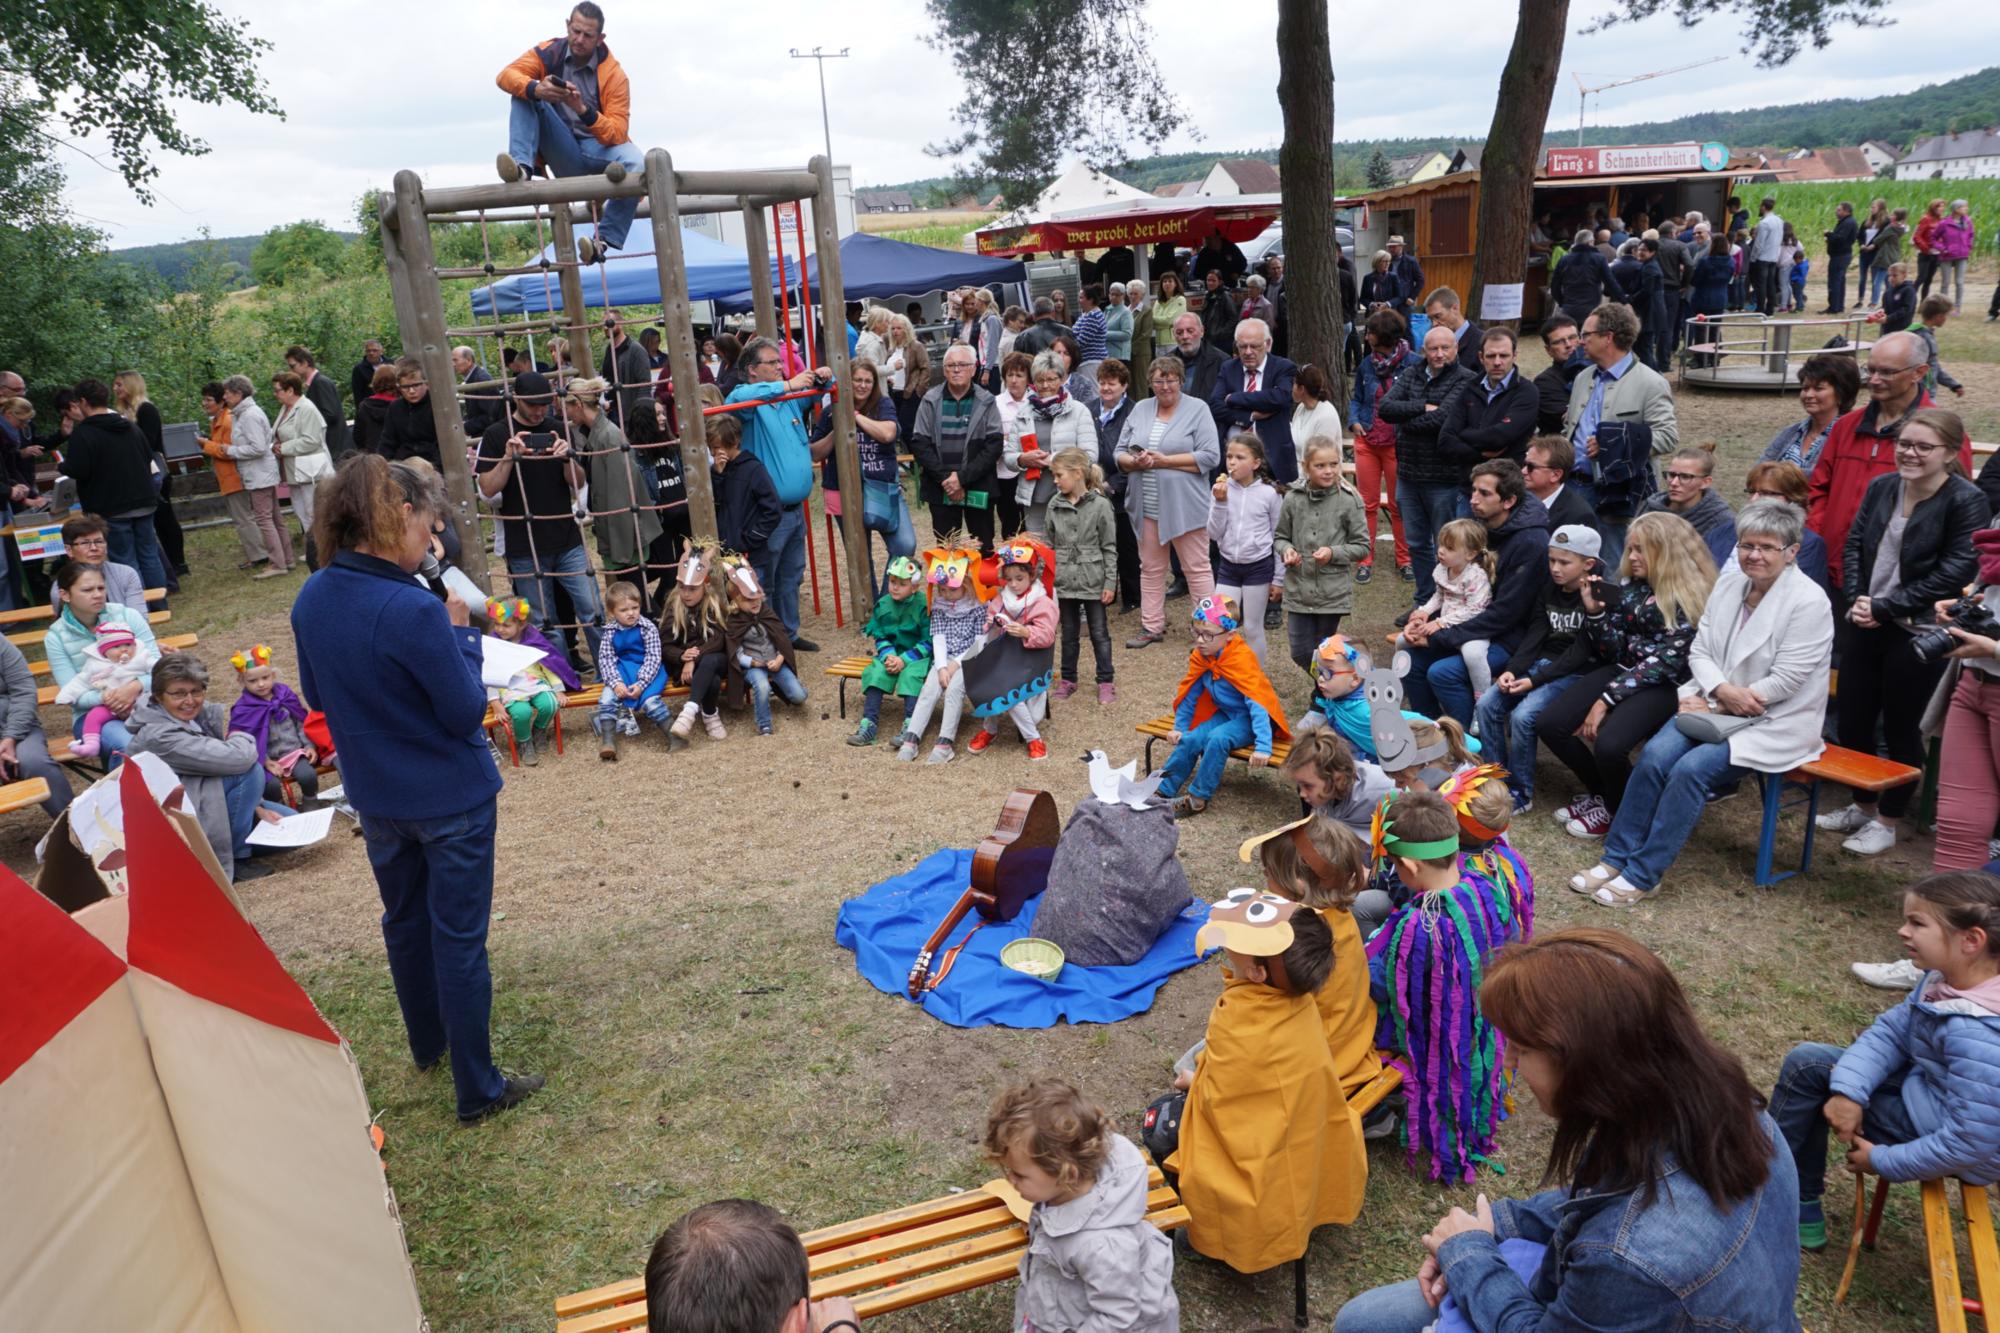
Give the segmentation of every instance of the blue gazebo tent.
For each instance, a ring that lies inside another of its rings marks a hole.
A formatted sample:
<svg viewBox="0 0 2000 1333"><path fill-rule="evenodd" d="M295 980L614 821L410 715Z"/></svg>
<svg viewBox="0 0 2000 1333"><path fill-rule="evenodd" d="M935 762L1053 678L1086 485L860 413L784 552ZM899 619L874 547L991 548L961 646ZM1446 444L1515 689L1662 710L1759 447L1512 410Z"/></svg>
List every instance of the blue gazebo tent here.
<svg viewBox="0 0 2000 1333"><path fill-rule="evenodd" d="M682 243L690 300L711 300L742 291L746 308L750 274L748 255L701 232L683 228ZM651 253L625 254L614 250L613 257L601 266L586 267L581 276L585 306L659 305L661 297L657 261ZM471 292L473 314L480 318L534 314L561 307L562 302L558 272L552 265L546 273L514 274ZM795 283L798 277L797 259L787 258L785 276ZM631 240L641 247L651 232L636 228ZM542 261L553 263L554 244L543 249ZM775 259L770 266L772 284L780 282ZM591 228L583 227L578 234L590 234Z"/></svg>

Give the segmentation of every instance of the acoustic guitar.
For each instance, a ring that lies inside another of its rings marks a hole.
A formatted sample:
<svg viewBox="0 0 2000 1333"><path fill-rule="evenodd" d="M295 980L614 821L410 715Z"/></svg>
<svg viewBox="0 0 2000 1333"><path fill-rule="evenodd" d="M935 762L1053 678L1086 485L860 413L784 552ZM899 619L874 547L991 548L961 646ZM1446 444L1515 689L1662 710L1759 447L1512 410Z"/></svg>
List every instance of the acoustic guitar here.
<svg viewBox="0 0 2000 1333"><path fill-rule="evenodd" d="M990 921L1011 921L1028 901L1045 890L1061 826L1053 797L1046 791L1017 788L1007 797L993 833L981 841L974 853L969 887L919 952L906 984L909 997L916 1000L943 981L959 953L979 927L944 954L936 977L931 976L932 963L945 941L970 910L977 909L983 925Z"/></svg>

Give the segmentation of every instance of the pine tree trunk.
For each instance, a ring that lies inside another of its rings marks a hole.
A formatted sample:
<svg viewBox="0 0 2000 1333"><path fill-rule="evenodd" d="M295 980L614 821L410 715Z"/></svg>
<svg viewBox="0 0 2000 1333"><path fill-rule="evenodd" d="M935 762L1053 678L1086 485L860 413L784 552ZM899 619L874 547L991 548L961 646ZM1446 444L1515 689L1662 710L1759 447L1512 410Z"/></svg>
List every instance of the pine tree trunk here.
<svg viewBox="0 0 2000 1333"><path fill-rule="evenodd" d="M1569 0L1520 0L1516 34L1499 86L1495 112L1481 158L1475 259L1471 290L1465 294L1467 316L1477 318L1484 285L1521 283L1524 279L1532 222L1532 198L1540 149L1562 57Z"/></svg>
<svg viewBox="0 0 2000 1333"><path fill-rule="evenodd" d="M1344 409L1347 402L1341 341L1338 259L1334 203L1334 81L1326 0L1280 0L1276 37L1281 71L1277 90L1285 132L1280 153L1283 199L1289 356L1294 362L1321 367L1333 385L1335 407Z"/></svg>

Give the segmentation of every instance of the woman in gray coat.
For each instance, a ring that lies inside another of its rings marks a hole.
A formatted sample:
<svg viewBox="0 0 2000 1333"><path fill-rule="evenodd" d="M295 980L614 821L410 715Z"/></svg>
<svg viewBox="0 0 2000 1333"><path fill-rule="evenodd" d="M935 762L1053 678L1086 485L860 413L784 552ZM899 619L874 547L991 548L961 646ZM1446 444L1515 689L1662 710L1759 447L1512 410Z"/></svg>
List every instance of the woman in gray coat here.
<svg viewBox="0 0 2000 1333"><path fill-rule="evenodd" d="M250 497L256 526L263 539L270 560L267 567L251 576L255 579L278 578L290 572L295 557L289 534L280 516L278 488L282 480L273 427L254 397L254 386L247 376L234 375L222 382L224 400L232 415L232 435L225 452L236 464L244 490Z"/></svg>
<svg viewBox="0 0 2000 1333"><path fill-rule="evenodd" d="M206 702L208 671L199 660L185 653L164 654L153 670L150 695L133 710L131 753L151 752L166 762L181 782L221 868L237 883L272 873L252 860L248 837L257 821L278 822L280 815L263 804L264 776L254 738L244 732L229 733L227 711L219 704Z"/></svg>
<svg viewBox="0 0 2000 1333"><path fill-rule="evenodd" d="M610 385L600 378L572 380L565 390L567 414L578 438L575 451L584 457L589 477L589 504L601 568L608 579L634 582L644 594L648 583L642 561L663 530L654 498L644 485L626 437L602 406Z"/></svg>
<svg viewBox="0 0 2000 1333"><path fill-rule="evenodd" d="M52 819L60 815L72 799L72 791L66 772L50 758L37 710L37 688L32 670L19 648L0 636L0 777L9 782L38 778L46 780L51 796L41 806Z"/></svg>
<svg viewBox="0 0 2000 1333"><path fill-rule="evenodd" d="M1207 524L1212 498L1209 479L1220 463L1220 447L1213 417L1207 405L1182 393L1186 365L1177 355L1156 357L1149 368L1152 397L1136 403L1127 421L1115 456L1119 469L1130 476L1124 500L1137 537L1141 571L1141 631L1125 643L1127 648L1144 648L1164 637L1166 586L1171 550L1178 555L1182 573L1194 600L1212 594L1214 587L1208 552Z"/></svg>

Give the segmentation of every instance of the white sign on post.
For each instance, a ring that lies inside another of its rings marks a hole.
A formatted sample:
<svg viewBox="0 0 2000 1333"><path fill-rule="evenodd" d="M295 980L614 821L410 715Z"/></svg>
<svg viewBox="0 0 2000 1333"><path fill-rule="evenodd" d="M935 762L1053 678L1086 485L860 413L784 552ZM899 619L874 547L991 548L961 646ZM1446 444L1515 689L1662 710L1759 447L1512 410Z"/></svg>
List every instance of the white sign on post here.
<svg viewBox="0 0 2000 1333"><path fill-rule="evenodd" d="M1480 319L1484 321L1501 321L1518 319L1522 315L1524 283L1486 284L1482 291Z"/></svg>

